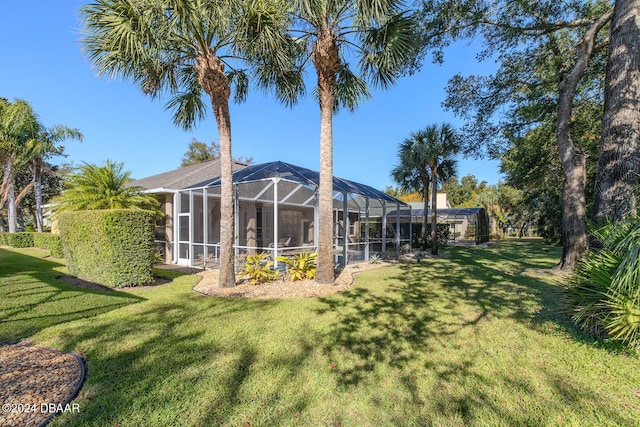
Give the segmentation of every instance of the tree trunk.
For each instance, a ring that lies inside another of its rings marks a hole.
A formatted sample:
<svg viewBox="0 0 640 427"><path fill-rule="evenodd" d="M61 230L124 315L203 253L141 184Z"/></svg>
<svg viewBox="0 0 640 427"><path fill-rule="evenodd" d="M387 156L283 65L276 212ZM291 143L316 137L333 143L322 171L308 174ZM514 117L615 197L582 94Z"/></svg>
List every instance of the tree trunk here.
<svg viewBox="0 0 640 427"><path fill-rule="evenodd" d="M432 185L431 190L431 255L438 255L437 229L437 165L432 165L431 168Z"/></svg>
<svg viewBox="0 0 640 427"><path fill-rule="evenodd" d="M11 155L7 155L3 163L2 192L0 199L2 200L2 204L6 203L7 211L7 222L8 232L12 233L16 232L17 227L17 223L16 200L14 184L15 178L15 172L13 159Z"/></svg>
<svg viewBox="0 0 640 427"><path fill-rule="evenodd" d="M598 224L603 224L607 219L618 220L630 215L637 215L637 192L640 157L640 0L616 0L611 21L610 39L605 84L605 99L603 125L594 196L594 206L593 219Z"/></svg>
<svg viewBox="0 0 640 427"><path fill-rule="evenodd" d="M220 146L221 184L220 231L220 266L219 287L231 287L236 286L234 266L234 204L232 166L231 125L229 109L230 87L229 82L224 72L224 66L218 58L210 50L198 57L195 68L198 76L198 80L200 84L211 99L214 115L218 129Z"/></svg>
<svg viewBox="0 0 640 427"><path fill-rule="evenodd" d="M425 252L426 249L426 243L427 227L429 219L428 220L429 200L429 196L430 180L426 172L422 174L423 192L423 210L424 212L422 220L422 228L420 238L420 249Z"/></svg>
<svg viewBox="0 0 640 427"><path fill-rule="evenodd" d="M34 163L34 180L33 178L34 186L35 209L36 227L38 232L43 232L43 224L42 201L42 171L43 167L41 159L36 159Z"/></svg>
<svg viewBox="0 0 640 427"><path fill-rule="evenodd" d="M13 184L10 185L7 191L7 215L8 229L9 233L15 233L17 230L17 214L15 196L15 190Z"/></svg>
<svg viewBox="0 0 640 427"><path fill-rule="evenodd" d="M334 94L337 85L336 76L339 69L339 60L337 47L331 33L328 29L323 29L320 33L312 52L312 59L317 73L320 109L320 171L318 195L318 251L316 275L315 281L321 284L334 284L333 251L333 161L332 126L333 110L335 101Z"/></svg>
<svg viewBox="0 0 640 427"><path fill-rule="evenodd" d="M574 99L577 85L583 74L593 53L597 34L609 20L612 12L608 12L588 28L576 50L576 60L569 72L559 83L558 114L556 129L559 156L562 166L564 179L563 190L563 230L562 234L563 250L562 257L556 268L564 270L572 270L588 248L586 219L587 221L585 192L586 180L586 168L585 157L579 153L573 142L571 134L571 123Z"/></svg>

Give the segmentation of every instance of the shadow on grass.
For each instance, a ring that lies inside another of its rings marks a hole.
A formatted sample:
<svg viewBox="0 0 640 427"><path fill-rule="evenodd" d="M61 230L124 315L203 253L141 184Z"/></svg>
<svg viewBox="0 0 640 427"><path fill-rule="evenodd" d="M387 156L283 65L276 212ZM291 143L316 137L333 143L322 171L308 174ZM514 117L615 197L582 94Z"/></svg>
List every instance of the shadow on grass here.
<svg viewBox="0 0 640 427"><path fill-rule="evenodd" d="M254 425L282 425L306 408L309 402L304 395L284 402L282 396L284 388L293 386L288 382L281 384L276 382L277 372L286 371L293 383L300 374L313 345L303 337L298 344L291 343L286 352L265 355L256 336L260 326L246 330L235 327L240 319L254 316L277 305L275 301L252 301L244 299L202 298L196 294L171 302L154 301L135 307L125 317L102 316L94 323L85 323L81 329L62 331L59 339L66 350L80 349L87 360L90 373L85 387L80 394L81 413L61 418L61 425L70 426L99 425L241 425L247 419ZM257 380L265 371L274 377Z"/></svg>
<svg viewBox="0 0 640 427"><path fill-rule="evenodd" d="M70 285L58 280L64 265L57 262L39 257L40 252L33 250L19 250L0 249L0 342L11 342L28 337L52 325L95 316L117 308L142 301L143 298L122 292L92 290Z"/></svg>
<svg viewBox="0 0 640 427"><path fill-rule="evenodd" d="M355 286L339 295L322 298L318 314L331 313L336 318L324 337L324 350L328 357L341 361L336 364L338 383L346 389L379 380L379 375L390 370L402 373L402 385L417 406L424 405L426 395L433 410L424 415L432 422L454 421L464 424L478 422L478 412L500 424L519 425L538 425L545 420L542 408L535 406L536 392L531 384L543 377L543 382L560 401L544 402L561 414L569 404L571 408L568 412L576 416L590 411L590 402L601 400L598 392L543 366L533 366L537 376L535 380L516 370L513 375L504 370L491 372L477 363L490 364L495 344L509 339L499 335L485 336L483 328L515 328L514 324L531 331L527 339L554 329L560 329L580 339L558 307L559 287L549 279L536 275L536 271L552 268L557 256L555 248L545 248L539 242L514 241L485 248L448 248L451 257L430 259L420 262L408 262L372 273L383 286ZM507 407L498 400L492 389L492 385L512 396L523 396L523 407ZM416 371L431 377L433 388L428 394L419 386ZM603 413L609 419L623 424L627 422L621 415L604 409ZM516 341L520 332L498 330L493 333L512 332ZM363 272L362 284L369 276ZM502 353L503 358L518 357ZM530 349L524 348L515 350L525 352Z"/></svg>

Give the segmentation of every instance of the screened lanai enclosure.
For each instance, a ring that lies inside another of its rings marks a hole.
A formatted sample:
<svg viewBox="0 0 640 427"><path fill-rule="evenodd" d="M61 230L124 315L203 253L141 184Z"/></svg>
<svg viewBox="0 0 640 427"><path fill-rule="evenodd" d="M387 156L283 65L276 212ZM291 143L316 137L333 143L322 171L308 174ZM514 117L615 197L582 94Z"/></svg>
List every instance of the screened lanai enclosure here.
<svg viewBox="0 0 640 427"><path fill-rule="evenodd" d="M319 172L282 162L273 162L264 164L248 166L234 172L235 232L235 252L237 264L242 264L246 256L265 252L277 263L277 257L317 251L317 191L319 180ZM400 211L406 204L369 186L334 177L333 181L334 201L334 220L332 225L334 240L334 261L341 264L368 260L371 254L399 251L410 243L410 231L401 226ZM215 266L219 257L220 197L220 177L177 191L174 196L175 221L177 226L174 230L178 264L197 266ZM387 214L392 210L399 213L394 217Z"/></svg>
<svg viewBox="0 0 640 427"><path fill-rule="evenodd" d="M437 220L438 224L448 224L449 243L460 242L475 244L480 244L489 241L490 237L489 232L489 218L484 208L478 207L473 208L459 208L437 209ZM415 238L421 231L421 226L422 220L425 214L424 209L410 209L401 207L398 211L393 211L389 213L392 217L399 214L401 226L401 232L409 233ZM430 221L432 212L430 209L426 212L428 221Z"/></svg>

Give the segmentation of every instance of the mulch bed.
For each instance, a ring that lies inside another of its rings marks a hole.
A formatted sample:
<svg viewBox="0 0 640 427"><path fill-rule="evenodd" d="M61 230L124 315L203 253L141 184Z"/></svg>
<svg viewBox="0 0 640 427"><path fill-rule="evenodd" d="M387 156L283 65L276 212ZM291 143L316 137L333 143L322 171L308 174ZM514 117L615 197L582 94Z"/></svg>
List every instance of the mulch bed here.
<svg viewBox="0 0 640 427"><path fill-rule="evenodd" d="M80 408L76 405L69 403L75 396L82 385L85 375L84 363L79 356L33 345L25 341L12 344L0 344L0 401L2 408L0 415L0 426L40 426L46 424L55 414L58 410L79 412Z"/></svg>
<svg viewBox="0 0 640 427"><path fill-rule="evenodd" d="M254 298L265 299L290 298L303 298L334 294L350 287L353 282L356 273L402 262L407 262L416 259L415 255L409 254L394 260L389 260L375 264L367 263L349 264L337 274L334 284L322 285L312 280L289 281L286 276L281 276L273 282L253 285L245 278L239 275L237 277L237 286L229 288L222 288L218 286L219 270L209 270L198 273L202 278L193 289L196 292L210 296ZM421 255L421 259L433 257L430 255ZM449 255L443 254L438 257L446 257Z"/></svg>

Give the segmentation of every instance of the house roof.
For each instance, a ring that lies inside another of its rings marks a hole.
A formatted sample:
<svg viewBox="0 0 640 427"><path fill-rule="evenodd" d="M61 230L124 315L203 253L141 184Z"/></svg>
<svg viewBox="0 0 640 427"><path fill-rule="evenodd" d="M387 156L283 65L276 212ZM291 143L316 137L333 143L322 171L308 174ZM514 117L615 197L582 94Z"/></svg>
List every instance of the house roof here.
<svg viewBox="0 0 640 427"><path fill-rule="evenodd" d="M475 216L485 209L481 207L474 207L472 208L451 208L437 209L437 214L442 217L453 218L457 218L469 216ZM399 214L401 218L408 217L424 217L424 209L400 209ZM395 215L399 211L394 210L386 213L391 216ZM427 216L431 215L432 210L428 208Z"/></svg>
<svg viewBox="0 0 640 427"><path fill-rule="evenodd" d="M127 186L132 186L141 187L147 190L168 190L181 190L192 186L205 180L220 176L220 159L214 159L197 164L179 168L174 170L137 180L131 181ZM244 163L234 161L233 170L239 170L248 166Z"/></svg>
<svg viewBox="0 0 640 427"><path fill-rule="evenodd" d="M274 162L248 166L233 173L233 183L247 183L261 181L267 181L273 178L278 178L292 182L315 187L319 186L319 172L302 167L279 161ZM367 185L333 176L333 189L334 193L345 193L393 203L407 204L385 193ZM206 180L190 186L190 188L207 188L220 186L220 178L218 174L217 178Z"/></svg>

